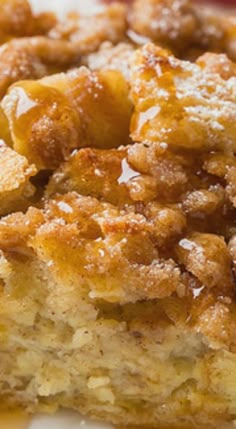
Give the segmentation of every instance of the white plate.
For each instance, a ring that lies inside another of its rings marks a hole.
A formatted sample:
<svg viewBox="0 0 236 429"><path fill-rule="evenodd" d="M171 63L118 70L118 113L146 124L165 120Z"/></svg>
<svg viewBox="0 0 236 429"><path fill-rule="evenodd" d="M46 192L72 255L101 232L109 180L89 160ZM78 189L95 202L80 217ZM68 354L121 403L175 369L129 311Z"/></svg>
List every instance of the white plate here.
<svg viewBox="0 0 236 429"><path fill-rule="evenodd" d="M54 415L36 415L30 419L30 417L17 412L13 413L4 413L4 412L0 414L0 429L113 429L112 425L105 424L98 422L86 420L77 413L75 412L63 412L61 411Z"/></svg>
<svg viewBox="0 0 236 429"><path fill-rule="evenodd" d="M90 421L80 417L78 413L61 412L54 416L36 416L29 425L27 429L112 429L111 425L102 424L97 422Z"/></svg>

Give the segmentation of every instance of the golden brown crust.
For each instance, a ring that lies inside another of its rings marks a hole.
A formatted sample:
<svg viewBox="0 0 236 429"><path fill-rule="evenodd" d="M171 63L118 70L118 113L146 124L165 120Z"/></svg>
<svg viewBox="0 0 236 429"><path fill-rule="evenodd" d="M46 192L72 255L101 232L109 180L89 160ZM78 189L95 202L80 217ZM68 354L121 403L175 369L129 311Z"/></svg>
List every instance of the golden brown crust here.
<svg viewBox="0 0 236 429"><path fill-rule="evenodd" d="M233 286L233 279L231 269L231 262L229 253L225 242L223 238L216 235L199 233L195 232L183 239L179 242L177 252L179 263L183 264L187 269L191 273L200 280L205 287L220 287L220 291L228 290L232 290Z"/></svg>
<svg viewBox="0 0 236 429"><path fill-rule="evenodd" d="M36 164L38 168L52 168L56 166L77 146L78 138L77 125L79 121L78 117L71 104L61 92L53 88L47 88L39 82L29 81L25 81L18 85L13 87L10 93L4 98L2 106L9 122L14 149L19 153L27 157L29 161Z"/></svg>
<svg viewBox="0 0 236 429"><path fill-rule="evenodd" d="M2 101L2 107L9 122L11 136L15 150L24 155L40 169L51 169L57 167L75 148L87 146L104 148L111 147L116 147L122 144L127 144L129 140L128 132L132 106L129 98L128 85L121 73L117 71L107 70L96 72L91 72L85 68L79 68L65 74L61 74L46 78L36 82L30 81L19 83L12 87Z"/></svg>
<svg viewBox="0 0 236 429"><path fill-rule="evenodd" d="M22 210L30 204L28 198L33 196L35 189L29 182L30 177L34 176L37 171L34 165L29 165L27 159L18 154L11 149L2 141L0 141L0 215L4 215L16 210Z"/></svg>
<svg viewBox="0 0 236 429"><path fill-rule="evenodd" d="M130 57L135 49L133 45L129 43L122 42L114 45L110 42L103 42L98 51L89 55L85 56L82 61L91 70L108 69L121 71L128 80L130 70L129 63Z"/></svg>
<svg viewBox="0 0 236 429"><path fill-rule="evenodd" d="M53 28L49 34L51 38L60 39L65 39L77 44L78 48L82 54L87 54L96 51L103 41L109 41L113 43L117 43L125 39L127 27L126 18L126 11L127 9L124 3L118 2L113 2L112 4L98 8L97 13L85 15L79 15L75 13L71 13L66 21L58 24L55 28Z"/></svg>
<svg viewBox="0 0 236 429"><path fill-rule="evenodd" d="M31 210L24 216L9 216L0 222L0 239L1 247L7 253L29 254L32 247L38 258L46 263L52 259L52 270L56 275L77 276L83 281L92 299L102 299L109 302L134 302L141 299L147 299L164 298L182 287L179 270L173 260L165 260L158 257L158 253L151 239L152 235L152 227L143 215L121 211L109 204L101 203L90 197L82 197L75 193L53 199L47 203L44 212ZM141 239L143 246L141 250L139 244ZM70 258L66 257L69 250Z"/></svg>
<svg viewBox="0 0 236 429"><path fill-rule="evenodd" d="M212 52L225 52L232 60L236 61L236 51L235 46L236 34L236 30L235 9L224 14L221 9L217 11L217 8L212 10L211 8L199 8L195 5L194 9L194 13L198 23L198 26L192 40L192 44L195 45L196 51L195 56L198 51L198 53L207 51Z"/></svg>
<svg viewBox="0 0 236 429"><path fill-rule="evenodd" d="M64 194L73 190L82 195L95 197L102 200L109 202L116 205L122 205L132 202L125 181L125 177L123 183L122 174L124 173L122 165L124 166L126 155L126 150L99 150L90 148L86 148L74 152L68 160L51 176L46 192L47 198L56 193Z"/></svg>
<svg viewBox="0 0 236 429"><path fill-rule="evenodd" d="M0 96L2 96L10 84L18 80L28 78L35 79L50 73L60 71L77 64L81 55L87 55L99 49L101 44L108 41L115 45L121 43L118 47L102 49L100 53L83 60L93 68L102 67L121 70L128 77L129 69L126 60L133 46L145 43L150 40L173 50L176 54L186 58L195 58L206 50L221 52L226 52L231 58L235 59L235 18L231 16L222 16L208 11L196 9L189 0L148 0L150 1L136 0L129 8L120 2L100 6L96 13L88 15L74 13L58 24L52 14L43 13L34 16L31 10L27 0L2 0L2 6L0 43L3 43L14 37L47 35L46 40L25 41L15 40L4 48L5 52L0 52L0 67L4 67L5 61L10 69L4 76L0 88ZM129 40L129 47L122 44ZM21 69L18 61L24 61ZM58 54L59 49L63 55Z"/></svg>
<svg viewBox="0 0 236 429"><path fill-rule="evenodd" d="M67 68L78 64L80 56L78 50L69 43L65 41L52 40L46 37L40 36L27 38L15 39L7 43L0 47L0 99L4 96L9 86L17 81L25 79L38 79L49 74L65 70Z"/></svg>
<svg viewBox="0 0 236 429"><path fill-rule="evenodd" d="M191 1L187 0L135 0L130 10L129 17L130 28L137 33L148 38L154 42L183 52L188 47L191 42L193 35L197 28L197 21L193 11L193 7Z"/></svg>
<svg viewBox="0 0 236 429"><path fill-rule="evenodd" d="M149 44L136 53L133 58L132 89L131 95L135 106L135 113L131 123L132 139L139 141L157 141L176 146L194 149L222 149L235 150L235 137L236 133L234 117L235 113L235 71L232 67L233 74L226 81L219 74L199 65L177 60L166 51Z"/></svg>
<svg viewBox="0 0 236 429"><path fill-rule="evenodd" d="M141 44L146 43L148 39L164 47L169 48L178 56L185 58L196 58L204 52L225 52L231 59L236 60L236 54L235 44L236 36L236 28L235 11L232 11L232 15L212 7L207 7L202 4L199 6L194 2L190 0L135 0L132 4L129 14L130 34L132 39L137 40L144 40ZM135 32L133 37L132 31Z"/></svg>
<svg viewBox="0 0 236 429"><path fill-rule="evenodd" d="M31 9L30 3L26 0L1 0L0 5L1 9L0 24L0 42L1 44L7 41L12 38L17 37L21 37L30 36L38 34L44 34L48 32L52 27L56 25L56 16L52 13L43 13L37 16L34 15Z"/></svg>

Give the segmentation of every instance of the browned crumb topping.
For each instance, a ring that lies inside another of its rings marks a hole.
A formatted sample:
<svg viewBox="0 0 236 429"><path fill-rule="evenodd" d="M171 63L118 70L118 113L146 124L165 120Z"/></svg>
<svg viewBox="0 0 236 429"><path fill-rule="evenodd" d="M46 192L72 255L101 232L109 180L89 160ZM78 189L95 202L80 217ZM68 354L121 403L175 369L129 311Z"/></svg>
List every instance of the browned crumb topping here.
<svg viewBox="0 0 236 429"><path fill-rule="evenodd" d="M18 235L19 243L14 243L14 248L21 249L21 242L39 255L58 264L57 270L77 270L74 261L79 260L79 268L94 299L102 298L111 302L131 302L141 299L165 298L174 292L183 297L202 287L216 290L215 295L222 294L231 297L234 283L231 264L232 240L228 251L226 241L233 237L235 213L234 209L235 187L234 173L235 167L233 110L235 106L233 95L234 66L223 57L228 68L223 77L213 63L217 57L208 55L195 64L178 60L166 52L150 44L134 54L131 64L131 95L134 105L132 120L132 138L138 142L115 150L116 141L107 130L109 117L111 130L116 131L118 127L126 136L122 121L115 115L113 123L114 109L106 109L111 99L114 107L114 97L107 96L106 88L99 82L110 83L121 107L124 102L123 117L129 118L129 98L119 94L118 82L126 83L118 72L107 71L92 73L85 69L63 75L56 75L38 82L29 81L14 86L1 104L9 121L14 148L36 164L40 168L53 168L65 158L64 163L53 173L45 194L46 199L56 194L67 194L63 197L57 196L47 202L42 217L41 227L31 232ZM108 139L106 145L114 148L105 150L88 148L72 152L73 148L84 145L84 140L99 145L91 136L102 138L100 133L95 133L98 125L102 133L102 123ZM99 95L100 90L104 101L99 112L94 110L100 117L96 124L88 120L86 135L84 125L87 115L93 115L92 105ZM2 247L7 249L7 241L12 232L12 216L3 221L4 229ZM31 211L26 215L27 231L31 229ZM76 115L73 127L67 125L72 114ZM65 105L71 108L65 116ZM210 111L213 115L214 126L210 120ZM62 258L70 250L70 258ZM217 88L213 90L213 84L217 83ZM49 142L54 145L51 152ZM48 99L48 111L45 103ZM46 145L44 153L42 143ZM83 84L88 81L89 87Z"/></svg>
<svg viewBox="0 0 236 429"><path fill-rule="evenodd" d="M174 295L187 300L200 290L205 298L223 296L232 299L235 281L233 266L234 262L235 210L235 143L236 139L235 118L235 65L225 55L205 54L194 63L180 60L167 51L152 44L148 44L132 54L128 72L123 74L108 64L93 71L84 67L35 81L20 82L11 87L2 101L4 128L8 128L14 151L7 149L22 161L37 165L37 170L47 171L49 181L42 201L39 192L37 203L41 209L30 209L22 220L17 236L15 237L14 214L2 220L2 248L11 253L35 254L45 262L52 260L58 272L79 276L93 299L102 299L109 302L123 303L164 298ZM31 174L36 174L35 167L28 167L21 182L17 184L20 199ZM37 188L41 176L37 176L34 182ZM15 189L10 182L9 192ZM11 167L8 175L15 174ZM69 252L70 258L64 257Z"/></svg>

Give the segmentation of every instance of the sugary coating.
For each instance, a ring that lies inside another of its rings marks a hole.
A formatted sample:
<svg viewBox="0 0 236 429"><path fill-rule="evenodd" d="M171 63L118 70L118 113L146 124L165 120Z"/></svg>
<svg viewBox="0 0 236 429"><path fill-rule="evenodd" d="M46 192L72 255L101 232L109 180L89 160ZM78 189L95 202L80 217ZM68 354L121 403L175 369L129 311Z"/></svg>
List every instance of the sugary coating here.
<svg viewBox="0 0 236 429"><path fill-rule="evenodd" d="M57 194L65 194L69 192L74 191L81 195L94 197L101 201L105 201L113 204L121 208L126 208L131 207L131 213L134 209L140 214L146 218L146 223L141 226L152 234L152 238L156 245L160 247L165 246L170 244L171 240L177 241L186 228L186 218L184 213L177 204L161 204L151 200L155 198L161 199L158 191L152 195L149 190L145 188L147 182L147 178L155 184L155 176L150 169L149 175L141 174L140 169L134 170L129 162L129 152L140 148L136 145L125 149L97 150L89 148L74 152L71 156L51 177L45 193L45 198L52 198ZM136 197L137 193L137 179L139 179L139 183L143 185L143 194L139 201ZM154 190L158 189L157 185ZM148 204L141 204L144 202Z"/></svg>
<svg viewBox="0 0 236 429"><path fill-rule="evenodd" d="M135 47L129 43L115 45L105 45L97 52L84 58L96 70L92 71L84 67L36 80L25 80L10 87L0 106L0 132L9 146L3 144L0 150L0 191L1 209L10 214L0 218L0 392L4 407L21 406L32 412L53 412L60 407L77 409L84 414L122 426L171 429L232 429L235 420L236 338L235 289L236 284L235 207L235 65L224 55L205 54L194 64L175 59L173 55L152 44L134 53L136 59L127 63ZM79 54L78 19L75 30L68 37L76 40L51 40L49 50L47 43L38 44L26 61L32 61L32 78L54 72L53 68L71 67L67 46ZM86 43L80 47L89 52L96 40L87 36L97 31L95 19L86 17L88 33L83 29ZM170 22L170 7L187 4L162 0L162 6L168 3L165 22L178 28L178 23ZM193 42L180 32L175 42L176 51ZM216 114L225 119L225 129L220 131L212 120ZM129 128L133 113L132 127L138 115L144 115L130 138ZM100 36L112 34L111 28L101 29L107 22L103 14ZM128 35L142 42L131 29ZM23 41L19 40L14 55Z"/></svg>
<svg viewBox="0 0 236 429"><path fill-rule="evenodd" d="M234 268L234 272L236 268L236 233L231 239L229 243L229 249L233 262Z"/></svg>
<svg viewBox="0 0 236 429"><path fill-rule="evenodd" d="M204 161L203 168L209 173L218 177L226 179L225 178L225 177L229 169L236 167L236 159L235 155L231 153L217 152L211 152L205 156Z"/></svg>
<svg viewBox="0 0 236 429"><path fill-rule="evenodd" d="M164 47L170 48L176 55L182 58L196 58L202 53L207 51L212 52L225 52L231 59L236 60L236 24L235 13L224 13L223 9L217 10L217 8L209 7L203 3L199 6L194 1L188 0L135 0L131 5L128 16L129 28L128 34L130 34L132 40L144 40L140 44L144 44L148 39Z"/></svg>
<svg viewBox="0 0 236 429"><path fill-rule="evenodd" d="M191 44L200 52L210 51L211 52L225 52L232 60L236 61L236 23L235 12L234 10L224 13L222 9L218 10L205 7L198 7L197 4L194 8L194 12L198 25L194 35L193 33Z"/></svg>
<svg viewBox="0 0 236 429"><path fill-rule="evenodd" d="M226 174L226 180L227 184L226 189L228 195L234 207L236 208L236 167L233 167L229 168Z"/></svg>
<svg viewBox="0 0 236 429"><path fill-rule="evenodd" d="M2 106L9 123L12 141L14 150L26 157L30 163L35 163L38 169L49 168L55 168L78 145L79 137L78 126L79 128L79 118L72 105L62 93L54 88L45 87L42 83L31 81L22 81L22 83L12 87L8 95L3 99Z"/></svg>
<svg viewBox="0 0 236 429"><path fill-rule="evenodd" d="M16 36L14 37L24 36L32 32L32 24L33 16L30 5L27 0L1 0L0 5L1 9L0 26L1 29L0 34L0 41L5 41L6 37Z"/></svg>
<svg viewBox="0 0 236 429"><path fill-rule="evenodd" d="M145 193L142 198L143 192L153 189L154 195L157 195L159 201L178 201L182 193L188 189L189 182L188 171L192 168L193 171L193 163L191 157L185 157L180 154L175 154L169 150L167 145L156 143L147 144L145 143L141 143L130 146L128 153L128 161L133 169L143 174L142 178L138 176L135 178L136 184L131 190L133 200L146 200ZM149 178L150 175L152 180L144 180Z"/></svg>
<svg viewBox="0 0 236 429"><path fill-rule="evenodd" d="M50 197L56 193L64 194L73 190L82 195L90 196L118 205L132 203L126 183L129 178L124 175L128 173L128 165L126 161L126 151L113 149L109 150L100 150L87 148L74 152L68 160L51 176L46 192L46 197ZM124 170L126 166L126 172ZM132 171L130 167L130 172Z"/></svg>
<svg viewBox="0 0 236 429"><path fill-rule="evenodd" d="M89 69L93 70L106 69L117 70L121 71L124 76L128 79L130 73L129 60L134 50L134 46L129 43L119 43L116 45L112 45L111 42L104 42L98 51L89 55L84 57L82 61Z"/></svg>
<svg viewBox="0 0 236 429"><path fill-rule="evenodd" d="M226 192L228 196L234 207L236 207L236 200L235 198L236 194L236 190L235 186L236 182L236 156L233 154L212 153L205 158L204 165L204 169L210 173L224 179L226 183Z"/></svg>
<svg viewBox="0 0 236 429"><path fill-rule="evenodd" d="M28 256L32 255L32 249L27 245L29 236L35 234L36 230L41 226L44 220L44 217L42 212L36 208L30 207L26 213L18 212L13 213L5 217L1 218L0 223L0 244L2 252L8 254L14 253L16 250L15 256L18 254Z"/></svg>
<svg viewBox="0 0 236 429"><path fill-rule="evenodd" d="M42 34L46 33L51 28L56 25L56 19L54 14L46 13L36 16L33 15L30 4L27 0L1 0L0 3L1 14L0 17L0 44L5 42L12 38L17 37L32 36L30 35Z"/></svg>
<svg viewBox="0 0 236 429"><path fill-rule="evenodd" d="M1 106L0 107L0 134L1 140L2 140L11 147L12 145L11 133L10 133L8 121L5 115Z"/></svg>
<svg viewBox="0 0 236 429"><path fill-rule="evenodd" d="M126 6L120 2L114 2L109 5L100 6L94 14L81 14L71 13L66 21L63 21L53 28L49 34L51 38L68 40L77 44L78 48L82 54L87 54L96 51L103 41L109 41L113 43L117 43L125 39L125 35L127 27L126 18Z"/></svg>
<svg viewBox="0 0 236 429"><path fill-rule="evenodd" d="M33 196L35 189L33 185L29 181L30 177L34 176L37 172L35 166L28 163L27 159L17 153L10 148L2 141L0 141L0 216L4 215L16 210L22 210L30 204L28 198Z"/></svg>
<svg viewBox="0 0 236 429"><path fill-rule="evenodd" d="M236 150L236 126L235 122L236 108L235 100L236 96L235 87L236 79L235 72L230 78L225 80L218 74L201 65L179 60L167 52L152 44L148 44L135 54L132 59L131 94L135 109L131 125L131 133L133 140L152 142L156 141L188 149L212 150L216 149L227 150Z"/></svg>
<svg viewBox="0 0 236 429"><path fill-rule="evenodd" d="M173 153L157 144L147 145L139 144L136 144L123 148L107 150L95 150L90 148L81 150L74 152L71 156L51 177L47 190L47 196L57 192L64 193L71 191L75 191L83 195L90 195L103 200L120 205L133 203L141 201L146 202L156 199L166 202L179 202L184 191L190 189L194 189L197 185L195 179L192 185L189 171L192 167L192 173L194 176L193 162L191 158L188 160L182 156Z"/></svg>
<svg viewBox="0 0 236 429"><path fill-rule="evenodd" d="M236 191L235 64L224 54L205 53L206 48L235 55L234 17L210 16L186 0L136 0L127 7L118 3L100 7L95 15L72 15L47 34L53 23L53 16L29 16L24 31L16 7L20 2L9 0L8 6L16 5L11 14L0 16L0 42L8 41L0 50L0 98L13 82L0 106L0 135L6 141L0 145L0 377L1 408L24 407L30 412L53 412L58 408L72 408L94 418L108 421L120 426L172 429L232 429L235 423L236 337L235 290L236 282ZM149 45L134 53L135 47L144 43L149 37L162 46L168 47L178 56L192 59L203 53L195 63L180 60L155 45ZM15 34L30 36L44 34L48 37L29 37L7 41ZM23 21L27 15L27 2L21 1ZM82 62L91 68L68 69ZM6 27L14 18L20 27Z"/></svg>
<svg viewBox="0 0 236 429"><path fill-rule="evenodd" d="M26 255L36 251L37 258L44 263L49 263L53 275L60 276L60 280L72 278L80 279L92 299L102 299L108 302L134 302L141 299L162 299L176 293L182 298L192 291L195 277L196 289L203 287L213 289L224 296L231 296L233 287L230 253L222 237L216 235L199 233L186 234L186 218L178 207L172 206L167 207L157 203L150 203L142 210L133 208L119 209L113 205L99 202L96 198L80 196L74 192L52 198L47 202L44 210L30 209L25 216L16 214L3 218L0 224L0 247L8 254L17 253ZM193 281L186 282L188 273L194 274ZM181 272L175 262L176 258L185 270ZM177 242L175 257L172 249ZM173 255L174 259L170 258L168 251ZM233 247L231 243L231 255Z"/></svg>
<svg viewBox="0 0 236 429"><path fill-rule="evenodd" d="M223 344L228 348L232 343L232 339L234 336L235 322L233 306L230 306L223 302L214 302L214 298L210 296L208 299L197 299L194 307L193 314L195 313L197 317L196 325L195 326L197 330L207 337L210 338L214 345L219 347L219 344ZM224 379L222 379L221 384L223 388L224 383ZM225 371L222 378L224 378ZM212 372L214 375L214 370Z"/></svg>
<svg viewBox="0 0 236 429"><path fill-rule="evenodd" d="M166 205L154 201L147 204L144 210L144 214L147 219L149 228L155 243L161 250L172 247L175 242L185 233L187 226L187 220L185 215L182 209L177 205L172 204Z"/></svg>
<svg viewBox="0 0 236 429"><path fill-rule="evenodd" d="M213 187L209 190L205 189L200 189L187 193L186 197L183 203L185 212L194 216L201 216L201 212L205 215L211 214L215 212L218 208L223 206L225 198L224 189L220 185Z"/></svg>
<svg viewBox="0 0 236 429"><path fill-rule="evenodd" d="M170 214L169 226L165 229L171 228L172 217L170 209L180 208L185 221L179 223L178 209L176 216L177 229L183 230L182 225L188 221L188 228L227 236L231 236L235 217L232 200L230 197L229 192L234 182L226 181L228 176L222 173L221 177L225 178L225 183L218 177L216 169L210 168L214 155L205 155L199 156L197 162L193 153L183 152L176 153L167 146L158 144L147 144L137 143L123 148L108 150L98 150L89 148L73 152L67 161L60 166L52 175L47 186L45 196L49 198L58 193L62 194L73 191L86 196L90 195L100 200L109 202L122 207L127 205L136 206L138 210L144 213L146 204L150 202L156 202ZM229 166L233 161L233 156L227 155ZM217 157L225 157L220 152ZM224 167L228 171L226 161Z"/></svg>
<svg viewBox="0 0 236 429"><path fill-rule="evenodd" d="M209 73L216 74L220 75L224 80L227 80L236 75L236 63L231 61L229 57L225 54L215 54L207 52L197 58L196 63L202 68Z"/></svg>
<svg viewBox="0 0 236 429"><path fill-rule="evenodd" d="M177 249L178 261L186 267L189 272L190 272L201 281L204 286L209 288L218 287L220 291L224 293L225 291L233 289L233 279L231 269L231 262L230 255L225 242L223 238L216 235L199 233L195 232L180 241Z"/></svg>
<svg viewBox="0 0 236 429"><path fill-rule="evenodd" d="M51 169L57 167L75 148L87 146L104 148L111 147L116 147L122 144L127 144L129 140L128 132L132 106L129 99L128 84L120 72L111 70L92 72L85 68L80 68L70 72L53 76L37 81L25 81L12 87L2 101L2 107L9 122L11 135L15 150L29 158L30 162L35 163L39 169Z"/></svg>
<svg viewBox="0 0 236 429"><path fill-rule="evenodd" d="M14 39L0 47L0 99L4 96L8 88L11 84L24 79L38 79L49 74L64 70L68 67L71 67L79 63L80 56L78 50L69 43L65 41L52 40L46 37L40 36L35 37Z"/></svg>
<svg viewBox="0 0 236 429"><path fill-rule="evenodd" d="M14 233L14 223L17 219L12 215L0 221L0 242L1 248L8 252L17 248L19 253L28 254L32 248L42 263L52 260L51 270L53 275L71 278L80 278L92 299L103 299L109 302L134 302L141 299L165 298L181 287L181 279L180 272L173 260L159 258L158 253L151 239L151 233L143 215L121 211L109 204L101 203L90 197L82 197L75 193L69 194L50 200L46 205L45 210L35 214L35 211L30 210L21 221L17 236ZM140 249L140 239L143 244ZM65 255L70 254L70 259ZM37 223L41 220L41 226Z"/></svg>
<svg viewBox="0 0 236 429"><path fill-rule="evenodd" d="M135 0L132 5L129 15L129 20L130 28L137 33L146 37L152 41L164 46L176 49L180 52L185 50L191 42L193 35L197 28L197 21L193 11L193 7L191 1L187 0Z"/></svg>

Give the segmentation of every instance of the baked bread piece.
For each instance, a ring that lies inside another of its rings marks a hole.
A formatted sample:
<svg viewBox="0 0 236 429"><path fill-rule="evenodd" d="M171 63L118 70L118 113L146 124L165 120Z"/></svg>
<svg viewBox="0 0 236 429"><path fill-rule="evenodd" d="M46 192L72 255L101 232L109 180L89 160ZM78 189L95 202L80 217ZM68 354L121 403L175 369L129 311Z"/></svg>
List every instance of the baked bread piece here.
<svg viewBox="0 0 236 429"><path fill-rule="evenodd" d="M189 0L134 0L128 14L129 23L129 27L131 31L130 35L132 38L134 32L174 51L176 55L186 58L195 58L205 51L224 52L233 59L236 60L236 29L235 12L228 13L222 9L218 10L212 6L208 8L202 4Z"/></svg>
<svg viewBox="0 0 236 429"><path fill-rule="evenodd" d="M44 78L36 82L32 80L19 82L10 88L7 95L3 99L1 105L8 124L13 147L16 151L25 156L40 169L54 169L76 148L87 146L102 148L116 147L129 142L129 126L132 110L132 104L129 98L129 86L122 74L115 70L103 70L92 72L83 66L82 68Z"/></svg>
<svg viewBox="0 0 236 429"><path fill-rule="evenodd" d="M206 51L224 52L232 59L236 60L236 29L235 16L223 15L204 7L199 8L190 0L136 0L128 5L118 2L107 3L103 1L93 13L84 11L72 13L61 21L57 20L53 14L45 13L34 15L27 0L1 0L0 35L0 64L0 99L4 96L9 86L20 79L38 79L44 76L76 67L82 63L92 67L118 69L127 75L128 71L126 59L132 49L147 42L152 41L164 47L171 49L176 56L193 60ZM113 45L110 49L101 49L101 44L109 42Z"/></svg>
<svg viewBox="0 0 236 429"><path fill-rule="evenodd" d="M32 181L37 189L44 173L49 179L42 199L40 193L25 213L16 211L0 219L0 358L0 391L2 408L20 406L31 412L40 410L52 412L60 407L76 409L88 416L117 424L177 429L192 428L233 429L235 425L236 389L236 353L235 272L236 261L235 196L235 125L236 105L235 84L236 78L235 65L225 55L207 54L194 63L178 60L171 53L149 43L132 55L128 74L106 69L93 71L84 68L34 81L20 82L11 87L1 103L4 119L4 134L8 136L11 154L19 158L28 169L22 184L28 184L29 176L38 173ZM6 170L15 174L10 165Z"/></svg>
<svg viewBox="0 0 236 429"><path fill-rule="evenodd" d="M49 31L49 36L56 39L64 39L78 45L78 49L85 55L98 50L102 42L109 41L114 44L128 41L137 46L151 41L171 50L178 56L182 58L195 58L205 51L224 52L232 59L236 60L236 28L235 13L230 14L213 8L208 8L201 3L200 7L195 1L189 0L135 0L126 2L113 1L103 2L96 8L92 15L90 10L70 14L67 19L60 22Z"/></svg>
<svg viewBox="0 0 236 429"><path fill-rule="evenodd" d="M0 99L4 96L9 86L16 81L23 79L38 79L43 76L62 71L79 64L80 54L79 49L66 41L60 40L55 41L48 37L49 31L57 25L57 20L55 14L49 13L34 14L28 0L1 0L0 5L1 10L0 25Z"/></svg>
<svg viewBox="0 0 236 429"><path fill-rule="evenodd" d="M127 21L127 7L124 2L115 1L110 4L102 4L95 9L94 14L88 9L86 14L86 9L80 13L76 13L76 12L69 14L67 19L60 22L49 32L49 36L55 39L63 39L77 44L79 49L82 54L87 54L96 51L100 46L102 42L109 41L116 44L125 39L128 26Z"/></svg>
<svg viewBox="0 0 236 429"><path fill-rule="evenodd" d="M2 98L6 93L9 86L17 81L25 79L37 79L50 74L66 70L79 65L81 55L77 47L66 41L60 40L53 40L44 36L36 36L34 37L27 37L14 39L4 44L0 47L0 98Z"/></svg>
<svg viewBox="0 0 236 429"><path fill-rule="evenodd" d="M1 0L0 3L1 10L0 23L0 42L1 44L13 38L18 37L23 37L46 34L52 27L56 25L57 21L54 13L42 13L37 15L33 14L30 4L27 0Z"/></svg>
<svg viewBox="0 0 236 429"><path fill-rule="evenodd" d="M0 141L0 214L2 215L10 213L17 210L23 210L28 207L30 203L30 199L34 194L36 190L29 179L37 173L37 170L34 165L30 165L27 159L14 151L2 141Z"/></svg>

